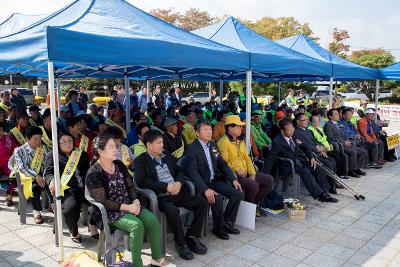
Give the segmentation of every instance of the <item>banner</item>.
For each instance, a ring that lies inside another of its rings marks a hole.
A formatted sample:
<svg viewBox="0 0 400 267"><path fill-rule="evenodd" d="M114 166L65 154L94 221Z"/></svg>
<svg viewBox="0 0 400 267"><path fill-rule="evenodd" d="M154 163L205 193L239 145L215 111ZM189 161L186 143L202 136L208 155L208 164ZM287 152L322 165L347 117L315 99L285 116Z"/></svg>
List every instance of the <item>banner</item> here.
<svg viewBox="0 0 400 267"><path fill-rule="evenodd" d="M387 141L388 149L390 150L400 146L400 135L398 134L390 136L387 137Z"/></svg>

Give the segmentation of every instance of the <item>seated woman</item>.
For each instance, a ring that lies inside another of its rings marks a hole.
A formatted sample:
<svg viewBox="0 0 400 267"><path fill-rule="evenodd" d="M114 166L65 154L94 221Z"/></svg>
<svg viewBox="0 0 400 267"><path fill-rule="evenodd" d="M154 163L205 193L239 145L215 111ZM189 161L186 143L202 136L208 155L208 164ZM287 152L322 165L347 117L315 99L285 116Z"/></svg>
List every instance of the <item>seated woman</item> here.
<svg viewBox="0 0 400 267"><path fill-rule="evenodd" d="M86 174L89 168L89 159L88 155L84 150L74 149L73 138L69 133L60 133L58 137L59 151L59 170L61 179L62 211L73 242L77 243L81 243L81 238L79 233L77 224L80 217L82 203L90 203L85 199L84 192L84 185ZM44 172L43 176L49 187L52 196L55 197L54 167L53 151L51 151L45 155ZM89 224L89 228L94 238L98 238L97 230L94 222Z"/></svg>
<svg viewBox="0 0 400 267"><path fill-rule="evenodd" d="M136 128L136 132L139 139L139 141L138 143L131 146L130 149L134 154L134 156L135 158L139 156L147 151L147 149L142 140L143 140L143 136L146 132L150 130L150 125L146 123L140 123Z"/></svg>
<svg viewBox="0 0 400 267"><path fill-rule="evenodd" d="M20 176L21 182L23 186L23 193L27 199L31 197L33 208L34 220L36 224L41 224L42 222L41 212L42 208L40 199L42 188L45 189L46 185L45 181L42 176L43 171L43 167L42 163L44 159L46 148L42 144L41 138L42 136L42 129L36 126L32 126L27 128L25 132L27 141L26 143L16 149L14 153L15 157L16 171L18 171Z"/></svg>
<svg viewBox="0 0 400 267"><path fill-rule="evenodd" d="M132 260L135 266L143 266L141 255L144 233L146 230L152 253L152 265L161 266L176 266L167 262L162 253L160 243L160 225L155 215L146 209L142 208L138 199L133 181L129 174L127 169L123 163L117 159L117 150L115 142L112 135L106 134L102 134L94 139L93 148L93 152L96 159L88 171L86 178L86 185L90 193L94 200L104 205L107 211L108 219L111 226L130 233L130 248L132 255Z"/></svg>
<svg viewBox="0 0 400 267"><path fill-rule="evenodd" d="M132 167L135 156L134 155L131 151L126 145L121 143L122 137L123 139L123 134L121 130L115 126L111 126L107 129L106 133L112 135L114 139L116 145L117 151L117 160L122 161L127 168L131 175L132 177L133 175L134 174L130 171L130 167Z"/></svg>

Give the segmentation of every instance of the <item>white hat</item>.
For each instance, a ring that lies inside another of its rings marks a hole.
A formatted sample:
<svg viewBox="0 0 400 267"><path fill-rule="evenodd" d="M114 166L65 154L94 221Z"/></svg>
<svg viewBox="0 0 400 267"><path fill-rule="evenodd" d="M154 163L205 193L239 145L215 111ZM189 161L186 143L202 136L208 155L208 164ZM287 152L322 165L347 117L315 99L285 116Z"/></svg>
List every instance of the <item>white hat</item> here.
<svg viewBox="0 0 400 267"><path fill-rule="evenodd" d="M365 110L364 113L365 114L375 114L375 110L371 108L369 108Z"/></svg>

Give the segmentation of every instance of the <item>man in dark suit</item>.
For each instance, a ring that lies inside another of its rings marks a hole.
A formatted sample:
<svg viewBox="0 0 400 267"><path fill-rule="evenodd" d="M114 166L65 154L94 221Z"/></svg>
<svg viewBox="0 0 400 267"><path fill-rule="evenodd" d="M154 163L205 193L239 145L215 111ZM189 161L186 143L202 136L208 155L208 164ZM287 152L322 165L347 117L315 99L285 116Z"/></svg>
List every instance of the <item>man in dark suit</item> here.
<svg viewBox="0 0 400 267"><path fill-rule="evenodd" d="M198 193L206 198L211 207L213 215L213 227L212 231L218 238L226 240L230 238L228 234L240 234L239 230L234 227L240 203L243 198L241 186L236 177L227 164L220 155L219 150L215 142L211 141L212 135L212 128L208 121L202 120L196 123L195 128L198 138L188 147L185 160L186 169L185 167L186 175L192 180L196 187ZM224 213L223 211L223 196L229 199Z"/></svg>
<svg viewBox="0 0 400 267"><path fill-rule="evenodd" d="M294 122L296 126L294 133L294 140L299 139L307 149L309 151L314 153L317 157L319 161L320 161L327 167L336 173L337 171L336 167L336 163L334 159L328 156L324 146L317 141L310 130L307 128L309 119L304 113L298 113L295 117ZM330 186L329 192L333 194L337 194L335 182L329 176L328 179Z"/></svg>
<svg viewBox="0 0 400 267"><path fill-rule="evenodd" d="M339 119L339 112L334 109L330 109L327 114L329 121L325 123L324 128L324 132L328 139L329 143L340 143L343 145L345 154L348 156L348 176L359 178L361 174L362 176L367 174L359 169L365 166L368 160L368 153L365 149L358 147L352 142L346 139L343 134L338 123Z"/></svg>
<svg viewBox="0 0 400 267"><path fill-rule="evenodd" d="M147 152L142 154L135 159L135 179L139 187L150 189L154 191L158 198L159 209L166 214L167 222L174 236L176 250L181 257L186 260L192 260L193 256L192 252L199 254L206 254L207 248L199 239L208 208L207 200L199 196L193 196L181 189L184 182L183 173L176 163L176 158L172 157L168 152L163 153L163 136L158 130L150 130L143 135L143 142L147 148ZM180 216L179 207L183 207L194 212L192 223L184 236L183 227Z"/></svg>
<svg viewBox="0 0 400 267"><path fill-rule="evenodd" d="M317 166L315 158L299 140L294 141L292 138L294 132L294 128L291 120L284 118L279 123L279 127L281 130L281 134L277 135L272 141L271 150L267 159L266 168L265 166L266 173L271 173L272 168L278 157L283 157L291 159L294 163L295 167L295 172L299 174L305 186L313 198L323 202L338 202L338 200L332 197L327 193L325 191L329 186L327 177L320 167ZM283 162L279 169L286 170L290 169ZM302 153L303 150L305 154Z"/></svg>

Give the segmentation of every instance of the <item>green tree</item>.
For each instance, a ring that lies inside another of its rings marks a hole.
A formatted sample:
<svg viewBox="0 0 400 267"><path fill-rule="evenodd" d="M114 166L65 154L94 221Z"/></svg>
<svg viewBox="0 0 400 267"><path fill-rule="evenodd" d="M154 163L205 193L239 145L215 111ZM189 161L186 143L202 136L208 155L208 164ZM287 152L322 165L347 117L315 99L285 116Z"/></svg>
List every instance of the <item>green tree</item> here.
<svg viewBox="0 0 400 267"><path fill-rule="evenodd" d="M395 57L390 53L392 52L380 48L376 49L355 51L347 58L351 61L360 65L372 68L376 68L376 69L385 67L395 63ZM373 94L375 90L375 86L376 86L374 81L365 81L361 82L350 82L351 87L361 88L364 94L373 102ZM397 84L389 81L383 81L383 88L388 89L395 89L397 86Z"/></svg>
<svg viewBox="0 0 400 267"><path fill-rule="evenodd" d="M259 34L264 36L272 40L276 40L284 38L290 37L297 34L303 34L309 37L315 41L318 41L319 38L313 36L313 32L310 27L308 23L302 24L293 17L282 17L276 18L268 17L264 17L254 22L247 20L241 20L241 22Z"/></svg>
<svg viewBox="0 0 400 267"><path fill-rule="evenodd" d="M346 42L350 37L347 30L340 30L336 28L335 27L332 34L333 40L332 42L328 44L328 49L333 53L343 58L346 58L346 55L349 50L350 47Z"/></svg>

